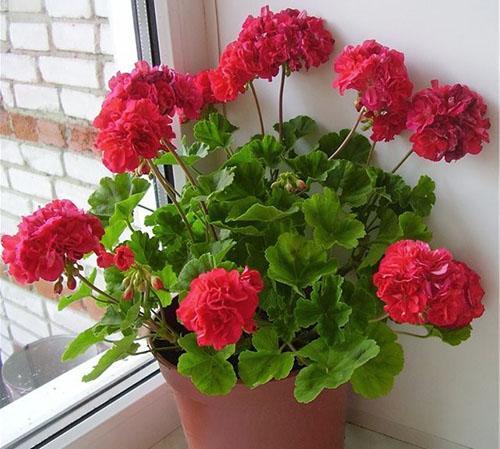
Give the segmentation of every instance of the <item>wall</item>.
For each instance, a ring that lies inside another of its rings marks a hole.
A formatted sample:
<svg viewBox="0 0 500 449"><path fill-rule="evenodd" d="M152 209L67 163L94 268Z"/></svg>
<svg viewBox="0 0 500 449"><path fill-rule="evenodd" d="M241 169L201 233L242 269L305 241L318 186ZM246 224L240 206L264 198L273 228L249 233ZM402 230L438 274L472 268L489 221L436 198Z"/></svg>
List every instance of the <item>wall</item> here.
<svg viewBox="0 0 500 449"><path fill-rule="evenodd" d="M0 111L0 178L1 184L0 202L1 234L15 232L20 217L30 213L53 198L71 198L79 207L87 208L87 198L94 189L100 178L109 174L92 150L95 132L90 123L99 110L106 88L107 81L114 72L113 41L108 19L110 0L2 0L0 17L1 41L0 63L1 67L0 91L2 99ZM84 300L62 313L57 311L51 285L41 282L27 288L17 286L4 274L0 279L0 348L3 361L16 349L39 338L51 335L74 333L89 327L100 312L92 302Z"/></svg>
<svg viewBox="0 0 500 449"><path fill-rule="evenodd" d="M479 3L462 0L403 2L396 0L350 0L319 0L315 1L271 0L267 2L274 11L288 7L305 8L311 13L325 18L336 39L335 56L348 43L359 43L368 38L374 38L405 53L410 73L417 89L427 86L430 79L437 78L444 83L463 82L482 94L488 104L492 124L490 145L486 146L480 156L470 157L453 164L429 162L415 157L403 167L400 174L413 183L421 173L427 173L437 181L438 201L430 223L435 233L434 245L448 246L458 258L464 259L482 275L487 312L474 326L473 338L458 348L452 348L434 340L420 341L402 338L406 353L406 369L399 377L393 392L388 397L374 401L352 398L352 418L364 425L415 441L424 447L440 449L457 446L447 441L478 449L493 449L498 447L498 154L498 25L497 1L485 0ZM305 113L317 119L323 130L350 127L355 119L352 94L341 97L330 87L333 77L330 64L322 68L292 76L286 83L285 113L288 118ZM218 23L222 45L234 39L244 18L250 13L256 14L264 2L253 0L238 2L231 0L217 0ZM248 93L228 108L230 119L238 125L243 125L249 137L259 129L252 97ZM278 85L276 80L271 84L264 80L256 83L265 111L266 124L277 122ZM377 160L384 168L392 167L409 149L406 135L377 148Z"/></svg>

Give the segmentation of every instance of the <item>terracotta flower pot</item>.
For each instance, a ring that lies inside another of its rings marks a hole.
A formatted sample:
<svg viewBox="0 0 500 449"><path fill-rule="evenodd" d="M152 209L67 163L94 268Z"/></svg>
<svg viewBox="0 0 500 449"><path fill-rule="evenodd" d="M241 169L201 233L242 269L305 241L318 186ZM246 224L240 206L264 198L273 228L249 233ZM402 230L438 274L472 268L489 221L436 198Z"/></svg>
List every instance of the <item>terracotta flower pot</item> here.
<svg viewBox="0 0 500 449"><path fill-rule="evenodd" d="M239 382L229 394L224 396L207 396L200 393L192 384L190 379L178 374L175 367L160 355L157 355L162 373L173 391L185 435L190 449L342 449L344 445L345 416L347 389L345 385L335 390L326 390L314 401L308 404L298 404L294 398L293 393L295 375L280 381L273 381L252 390Z"/></svg>

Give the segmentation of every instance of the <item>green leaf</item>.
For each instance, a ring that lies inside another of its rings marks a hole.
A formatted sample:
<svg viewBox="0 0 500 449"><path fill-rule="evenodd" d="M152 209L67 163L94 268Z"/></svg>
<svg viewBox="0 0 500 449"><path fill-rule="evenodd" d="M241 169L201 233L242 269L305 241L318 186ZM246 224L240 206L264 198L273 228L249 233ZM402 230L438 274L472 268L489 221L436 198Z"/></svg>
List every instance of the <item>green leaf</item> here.
<svg viewBox="0 0 500 449"><path fill-rule="evenodd" d="M141 309L141 304L139 300L131 305L125 315L125 318L121 321L120 328L122 332L130 328L134 328Z"/></svg>
<svg viewBox="0 0 500 449"><path fill-rule="evenodd" d="M264 327L255 333L252 338L253 345L257 351L243 351L239 357L238 371L241 378L245 384L253 388L268 382L274 378L278 380L286 378L292 370L294 363L294 354L290 352L281 353L278 343L278 337L276 331L270 327Z"/></svg>
<svg viewBox="0 0 500 449"><path fill-rule="evenodd" d="M114 343L113 347L105 352L100 358L98 362L94 367L91 372L83 376L82 381L88 382L97 378L98 377L115 362L125 358L131 353L133 353L138 349L138 344L134 343L137 334L131 334Z"/></svg>
<svg viewBox="0 0 500 449"><path fill-rule="evenodd" d="M299 177L305 181L325 181L328 175L328 171L333 166L333 162L328 160L327 156L322 151L313 151L296 157L292 159L287 159L287 164L296 172Z"/></svg>
<svg viewBox="0 0 500 449"><path fill-rule="evenodd" d="M209 395L224 395L229 393L236 383L237 379L232 365L227 359L235 352L235 345L230 345L219 351L206 347L198 347L195 335L191 333L182 337L177 341L186 352L180 356L177 366L178 372L183 375L190 377L193 383L200 392Z"/></svg>
<svg viewBox="0 0 500 449"><path fill-rule="evenodd" d="M97 324L80 333L76 338L69 343L61 357L62 362L74 359L87 351L92 346L103 341L105 337L109 334L107 327Z"/></svg>
<svg viewBox="0 0 500 449"><path fill-rule="evenodd" d="M264 168L259 159L253 157L253 160L245 161L240 161L234 159L244 151L240 151L225 163L225 167L234 167L234 179L232 183L224 189L221 193L216 196L221 200L230 200L243 199L249 196L260 198L266 197L267 189L264 182Z"/></svg>
<svg viewBox="0 0 500 449"><path fill-rule="evenodd" d="M313 284L323 275L335 272L337 267L335 262L331 259L327 260L327 252L319 245L315 242L307 239L299 234L291 233L282 233L275 246L270 247L265 251L265 256L269 264L268 275L270 278L299 289Z"/></svg>
<svg viewBox="0 0 500 449"><path fill-rule="evenodd" d="M155 276L156 275L161 279L165 289L169 290L173 288L177 281L177 276L173 269L170 265L166 265L161 271L157 272L155 272Z"/></svg>
<svg viewBox="0 0 500 449"><path fill-rule="evenodd" d="M285 150L282 144L274 137L266 134L265 136L254 138L242 148L249 148L256 157L262 159L267 166L273 168L277 167Z"/></svg>
<svg viewBox="0 0 500 449"><path fill-rule="evenodd" d="M444 342L452 346L456 346L467 340L470 337L472 329L470 325L461 328L455 329L451 329L441 328L434 326L429 325L425 327L429 330L429 337L438 337Z"/></svg>
<svg viewBox="0 0 500 449"><path fill-rule="evenodd" d="M215 195L221 192L233 183L234 179L234 175L235 169L231 167L227 167L207 175L202 175L198 177L199 190L202 194L206 196Z"/></svg>
<svg viewBox="0 0 500 449"><path fill-rule="evenodd" d="M153 226L153 234L159 238L162 243L172 251L179 246L183 244L182 236L186 233L185 225L173 204L168 204L157 209L150 215L145 218L144 222L146 226Z"/></svg>
<svg viewBox="0 0 500 449"><path fill-rule="evenodd" d="M339 199L335 192L328 188L324 188L322 192L313 195L308 199L304 201L302 206L306 222L314 229L314 237L327 248L336 244L348 248L353 248L357 246L359 239L365 236L365 232L363 224L355 218L355 214L347 214L342 210Z"/></svg>
<svg viewBox="0 0 500 449"><path fill-rule="evenodd" d="M272 323L274 328L282 340L286 342L291 342L296 332L299 328L294 311L295 303L292 299L293 295L289 287L282 284L278 284L276 289L272 288L265 289L260 295L260 301L259 305L266 313Z"/></svg>
<svg viewBox="0 0 500 449"><path fill-rule="evenodd" d="M403 237L407 239L429 241L432 239L432 233L423 222L422 217L412 212L405 212L399 216L399 223L402 229Z"/></svg>
<svg viewBox="0 0 500 449"><path fill-rule="evenodd" d="M362 164L366 163L371 146L370 141L363 135L355 133L351 138L347 145L343 149L339 155L339 158ZM343 129L338 133L332 132L321 137L315 149L322 151L328 156L330 156L338 149L349 133L350 129Z"/></svg>
<svg viewBox="0 0 500 449"><path fill-rule="evenodd" d="M58 310L60 311L62 310L74 302L91 296L92 294L92 289L86 284L81 281L78 288L75 292L70 295L65 296L61 297L58 303ZM94 283L97 273L95 268L88 277L88 280L92 283Z"/></svg>
<svg viewBox="0 0 500 449"><path fill-rule="evenodd" d="M185 137L184 135L180 147L176 151L185 164L189 166L194 165L198 161L208 155L212 150L208 144L196 141L192 145L187 145L185 141ZM178 165L177 161L173 155L169 152L165 152L164 154L154 160L155 165Z"/></svg>
<svg viewBox="0 0 500 449"><path fill-rule="evenodd" d="M329 275L322 278L321 281L315 284L310 299L300 298L295 309L298 324L303 327L307 327L317 323L316 329L319 335L324 338L330 344L342 340L341 333L342 327L349 321L349 317L351 313L351 308L341 300L342 296L342 291L343 277L336 275Z"/></svg>
<svg viewBox="0 0 500 449"><path fill-rule="evenodd" d="M210 113L208 119L198 121L194 126L193 130L195 139L202 143L207 144L211 150L213 150L221 147L224 148L228 147L231 139L232 133L239 128L233 125L222 115L218 113Z"/></svg>
<svg viewBox="0 0 500 449"><path fill-rule="evenodd" d="M214 268L214 260L210 254L203 254L200 258L194 259L189 260L185 265L179 274L177 284L175 288L180 291L185 291L189 288L191 281L203 273L209 271Z"/></svg>
<svg viewBox="0 0 500 449"><path fill-rule="evenodd" d="M353 207L358 207L365 204L373 190L373 184L372 179L367 172L366 168L356 165L349 161L341 159L333 160L333 166L329 172L324 185L334 189L339 197L341 203L345 203Z"/></svg>
<svg viewBox="0 0 500 449"><path fill-rule="evenodd" d="M308 116L301 115L283 123L283 139L284 143L287 148L292 148L296 141L299 139L315 132L317 128L316 122ZM275 124L273 127L275 131L279 131L279 124Z"/></svg>
<svg viewBox="0 0 500 449"><path fill-rule="evenodd" d="M379 322L370 324L368 328L367 336L375 341L380 348L380 353L355 371L351 379L351 383L355 392L366 398L373 399L386 395L391 391L394 384L394 378L402 371L404 364L404 356L402 346L396 342L397 336L385 323Z"/></svg>
<svg viewBox="0 0 500 449"><path fill-rule="evenodd" d="M429 215L436 200L436 197L434 192L435 188L435 182L428 176L424 175L419 178L418 184L411 191L409 199L410 205L417 214L424 217Z"/></svg>
<svg viewBox="0 0 500 449"><path fill-rule="evenodd" d="M296 378L294 394L298 402L307 403L315 399L324 388L336 388L349 381L354 371L379 354L379 348L374 340L357 336L341 344L330 345L323 339L316 339L298 351L299 355L311 360L311 364L300 371Z"/></svg>
<svg viewBox="0 0 500 449"><path fill-rule="evenodd" d="M259 203L255 203L248 209L243 213L235 218L231 218L230 221L238 222L243 221L271 222L283 219L288 217L298 212L299 208L295 206L285 211L280 210L273 206L267 206Z"/></svg>
<svg viewBox="0 0 500 449"><path fill-rule="evenodd" d="M149 182L145 179L134 177L129 174L117 174L114 178L106 177L101 179L100 184L96 191L89 197L88 202L91 207L90 212L99 217L104 226L108 225L110 219L115 212L115 205L135 194L146 192L149 187Z"/></svg>
<svg viewBox="0 0 500 449"><path fill-rule="evenodd" d="M156 237L151 237L146 233L139 231L135 231L131 235L128 245L133 251L135 256L136 261L142 264L149 265L154 270L160 270L165 264L166 257L165 253L160 250L159 239Z"/></svg>

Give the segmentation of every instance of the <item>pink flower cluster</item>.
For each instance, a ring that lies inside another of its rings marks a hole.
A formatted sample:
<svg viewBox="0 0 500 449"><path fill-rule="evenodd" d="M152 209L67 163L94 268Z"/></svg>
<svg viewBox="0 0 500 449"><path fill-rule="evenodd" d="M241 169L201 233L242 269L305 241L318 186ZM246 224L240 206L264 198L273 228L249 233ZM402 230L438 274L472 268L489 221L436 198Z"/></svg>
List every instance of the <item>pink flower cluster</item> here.
<svg viewBox="0 0 500 449"><path fill-rule="evenodd" d="M438 80L433 80L430 87L417 93L413 99L406 126L415 133L409 138L413 145L413 151L420 156L433 161L438 161L444 158L447 162L460 159L468 153L477 154L481 151L483 142L489 142L488 130L490 126L489 120L485 118L487 107L480 95L461 84L439 86Z"/></svg>
<svg viewBox="0 0 500 449"><path fill-rule="evenodd" d="M334 63L334 71L339 74L332 84L343 95L347 89L353 89L358 91L357 109L359 110L363 107L367 110L366 117L372 120L373 124L371 138L375 141L389 141L406 128L406 120L413 86L408 76L403 54L395 50L387 48L373 40L368 40L357 46L346 46Z"/></svg>
<svg viewBox="0 0 500 449"><path fill-rule="evenodd" d="M99 251L97 253L97 265L102 268L107 268L113 265L117 267L121 271L126 271L132 266L135 261L135 257L134 253L130 247L126 245L122 245L116 248L114 253L107 252L101 244Z"/></svg>
<svg viewBox="0 0 500 449"><path fill-rule="evenodd" d="M41 279L49 281L56 281L64 271L66 263L72 263L78 261L87 253L99 251L101 238L104 234L104 230L98 218L79 209L70 200L55 200L30 215L24 217L18 227L18 232L14 235L3 235L1 241L3 247L2 260L9 265L9 273L21 284L31 283Z"/></svg>
<svg viewBox="0 0 500 449"><path fill-rule="evenodd" d="M96 142L97 148L103 152L103 162L108 169L116 173L133 171L139 168L146 173L148 168L142 165L143 160L156 157L161 147L161 139L168 141L175 137L171 124L171 116L177 113L181 121L199 118L200 111L204 105L203 96L193 76L179 73L165 66L151 67L144 61L136 62L135 69L130 73L119 73L109 81L110 91L106 97L99 114L95 119L93 125L100 130Z"/></svg>
<svg viewBox="0 0 500 449"><path fill-rule="evenodd" d="M259 17L249 16L244 23L238 39L227 46L222 54L217 68L206 72L203 76L209 80L214 100L224 102L234 100L239 94L244 92L247 84L257 77L270 80L277 75L281 66L286 64L290 71L297 71L303 68L316 67L327 61L333 49L334 40L329 32L324 27L323 19L307 16L306 12L301 12L295 9L286 9L274 14L267 6L262 8Z"/></svg>
<svg viewBox="0 0 500 449"><path fill-rule="evenodd" d="M482 301L484 292L480 284L480 277L464 263L454 260L452 254L446 249L432 250L426 242L405 240L393 244L387 249L377 272L373 277L373 282L377 289L377 295L385 304L384 309L394 321L399 323L422 324L428 323L445 328L458 328L468 325L473 319L481 316L485 310Z"/></svg>
<svg viewBox="0 0 500 449"><path fill-rule="evenodd" d="M258 294L264 287L262 279L259 272L246 268L241 274L236 270L229 271L221 268L216 268L199 276L191 282L189 293L181 302L176 315L187 329L196 333L198 345L203 346L211 346L217 350L221 350L227 345L236 343L241 337L243 330L247 332L253 332L255 328L254 315L259 302Z"/></svg>

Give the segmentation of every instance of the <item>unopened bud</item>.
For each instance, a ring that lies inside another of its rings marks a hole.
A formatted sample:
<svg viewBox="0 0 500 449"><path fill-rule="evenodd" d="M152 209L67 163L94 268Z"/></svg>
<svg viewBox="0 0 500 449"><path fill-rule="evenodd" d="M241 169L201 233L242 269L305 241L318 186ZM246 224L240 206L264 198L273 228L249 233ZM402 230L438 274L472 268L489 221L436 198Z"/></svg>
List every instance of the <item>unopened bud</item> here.
<svg viewBox="0 0 500 449"><path fill-rule="evenodd" d="M60 295L62 293L63 287L62 281L60 279L54 284L54 288L53 290L56 295Z"/></svg>
<svg viewBox="0 0 500 449"><path fill-rule="evenodd" d="M284 187L284 188L287 192L292 193L294 190L294 188L291 183L287 182Z"/></svg>
<svg viewBox="0 0 500 449"><path fill-rule="evenodd" d="M298 180L296 184L297 189L300 191L305 191L307 188L307 184L302 180Z"/></svg>
<svg viewBox="0 0 500 449"><path fill-rule="evenodd" d="M151 280L151 284L154 290L160 290L164 288L164 285L161 279L157 276L152 276Z"/></svg>
<svg viewBox="0 0 500 449"><path fill-rule="evenodd" d="M67 280L67 285L68 289L73 290L76 288L76 281L74 277L73 276L69 276Z"/></svg>
<svg viewBox="0 0 500 449"><path fill-rule="evenodd" d="M122 297L123 297L124 300L127 301L131 300L134 296L134 291L132 287L130 285L124 292Z"/></svg>

